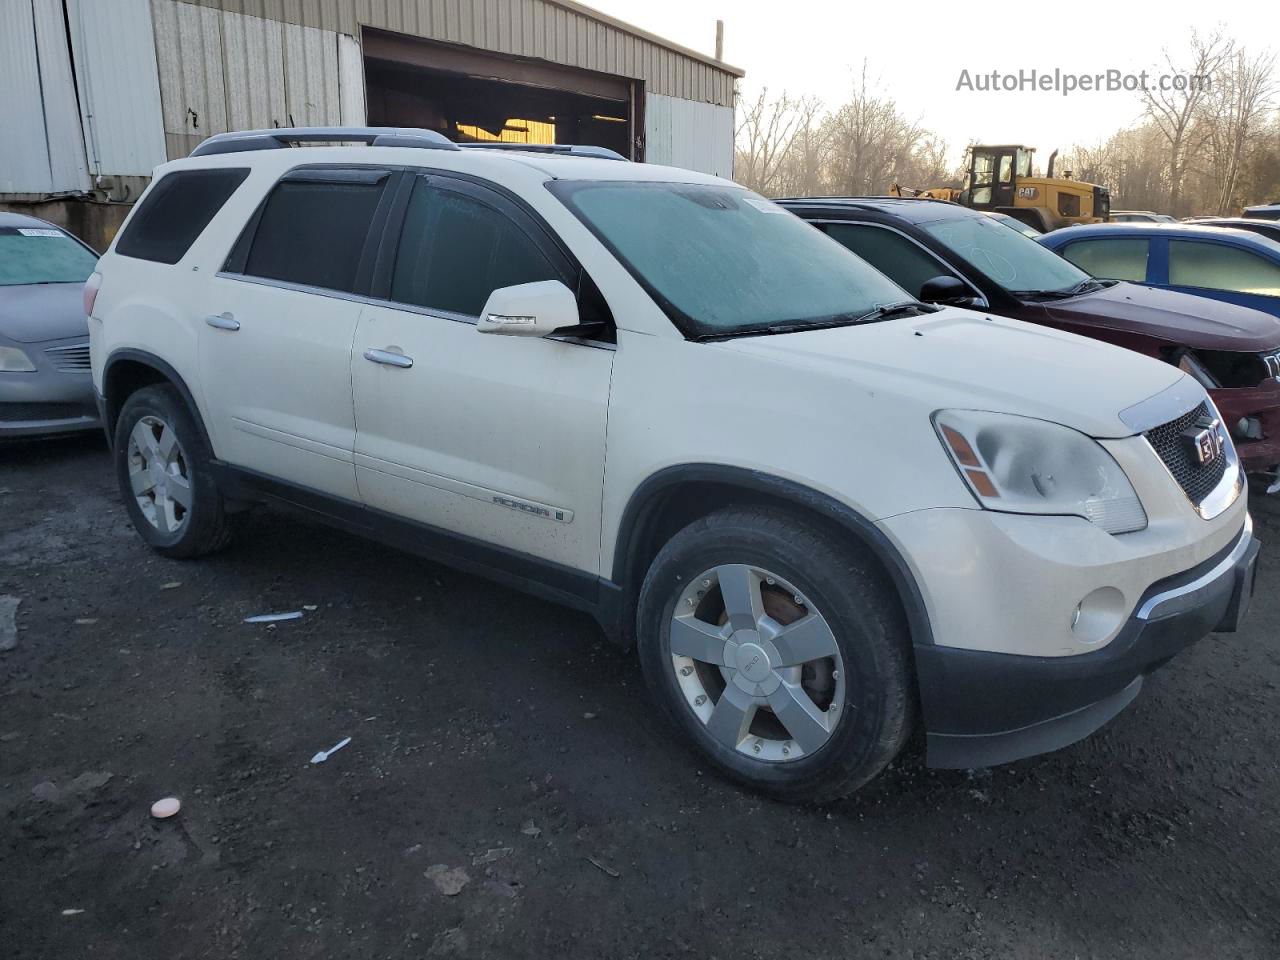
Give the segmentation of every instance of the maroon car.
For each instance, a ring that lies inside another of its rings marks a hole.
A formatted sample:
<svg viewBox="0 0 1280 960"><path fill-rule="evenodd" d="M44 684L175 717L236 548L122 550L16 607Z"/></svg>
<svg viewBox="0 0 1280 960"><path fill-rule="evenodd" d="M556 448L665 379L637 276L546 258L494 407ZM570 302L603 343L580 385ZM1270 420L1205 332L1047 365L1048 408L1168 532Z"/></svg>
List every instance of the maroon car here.
<svg viewBox="0 0 1280 960"><path fill-rule="evenodd" d="M1276 479L1280 458L1280 319L1254 310L1206 298L1124 282L1095 279L1040 244L978 212L948 202L911 198L815 198L778 201L859 255L919 299L974 308L1107 341L1177 365L1207 387L1237 444L1242 462L1251 473Z"/></svg>

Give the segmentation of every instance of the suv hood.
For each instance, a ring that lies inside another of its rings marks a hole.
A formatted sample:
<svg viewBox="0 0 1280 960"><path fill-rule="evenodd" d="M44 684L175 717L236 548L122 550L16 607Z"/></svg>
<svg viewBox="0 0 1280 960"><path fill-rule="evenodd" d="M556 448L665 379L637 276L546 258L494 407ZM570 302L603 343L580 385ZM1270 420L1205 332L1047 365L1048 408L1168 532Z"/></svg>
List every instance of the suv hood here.
<svg viewBox="0 0 1280 960"><path fill-rule="evenodd" d="M1280 346L1280 319L1253 309L1201 296L1122 282L1069 300L1044 303L1046 310L1054 320L1075 323L1151 336L1185 347L1228 351L1253 352L1273 351Z"/></svg>
<svg viewBox="0 0 1280 960"><path fill-rule="evenodd" d="M1090 339L1022 322L954 308L925 316L790 334L738 338L718 343L725 348L847 379L874 396L907 396L934 408L980 409L1028 416L1060 423L1100 439L1130 436L1135 432L1120 420L1120 412L1167 389L1186 376L1172 365Z"/></svg>
<svg viewBox="0 0 1280 960"><path fill-rule="evenodd" d="M33 343L88 335L88 326L83 305L83 283L54 283L0 286L0 336L21 343Z"/></svg>

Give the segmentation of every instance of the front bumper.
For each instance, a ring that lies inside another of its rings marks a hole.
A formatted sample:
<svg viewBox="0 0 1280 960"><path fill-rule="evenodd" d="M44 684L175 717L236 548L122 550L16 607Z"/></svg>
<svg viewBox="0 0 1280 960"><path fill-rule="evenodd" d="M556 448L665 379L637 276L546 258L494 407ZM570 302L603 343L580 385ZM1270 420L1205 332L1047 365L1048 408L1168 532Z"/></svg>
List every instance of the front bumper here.
<svg viewBox="0 0 1280 960"><path fill-rule="evenodd" d="M20 345L37 368L33 372L0 372L0 440L21 438L97 429L101 422L95 401L91 375L88 369L59 369L50 356L61 348L87 346L84 336L68 340Z"/></svg>
<svg viewBox="0 0 1280 960"><path fill-rule="evenodd" d="M1069 657L1024 656L931 645L918 645L914 652L927 733L927 763L933 767L960 768L991 766L1058 749L1090 735L1117 714L1139 693L1145 677L1181 650L1212 632L1234 632L1245 615L1252 595L1259 546L1248 520L1237 538L1222 551L1192 569L1153 584L1142 597L1120 633L1104 647L1093 652Z"/></svg>
<svg viewBox="0 0 1280 960"><path fill-rule="evenodd" d="M1280 462L1280 381L1271 380L1254 387L1212 389L1210 394L1234 440L1242 464L1248 473L1272 473ZM1240 420L1253 419L1257 421L1263 436L1259 439L1247 439L1239 430Z"/></svg>

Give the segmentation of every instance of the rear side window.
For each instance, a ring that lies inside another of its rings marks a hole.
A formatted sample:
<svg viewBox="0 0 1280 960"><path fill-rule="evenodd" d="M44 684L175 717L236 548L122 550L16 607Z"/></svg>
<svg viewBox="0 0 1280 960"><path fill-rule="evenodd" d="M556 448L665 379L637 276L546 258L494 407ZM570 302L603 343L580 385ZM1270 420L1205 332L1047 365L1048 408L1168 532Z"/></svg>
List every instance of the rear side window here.
<svg viewBox="0 0 1280 960"><path fill-rule="evenodd" d="M416 185L405 216L391 286L391 300L468 316L478 316L492 291L502 287L562 277L530 237L507 216L491 206L469 196L432 186L421 179Z"/></svg>
<svg viewBox="0 0 1280 960"><path fill-rule="evenodd" d="M242 273L250 276L354 293L368 235L389 174L381 171L351 171L344 180L342 172L292 176L276 185L263 207L248 252Z"/></svg>
<svg viewBox="0 0 1280 960"><path fill-rule="evenodd" d="M124 256L168 264L177 263L235 190L249 176L247 168L221 168L217 169L176 171L163 176L142 201L116 245L115 252Z"/></svg>
<svg viewBox="0 0 1280 960"><path fill-rule="evenodd" d="M1205 288L1280 297L1280 267L1250 252L1220 244L1172 240L1169 244L1169 282L1173 285Z"/></svg>
<svg viewBox="0 0 1280 960"><path fill-rule="evenodd" d="M1142 283L1146 283L1149 241L1139 238L1109 238L1078 241L1067 246L1062 253L1064 257L1094 277Z"/></svg>
<svg viewBox="0 0 1280 960"><path fill-rule="evenodd" d="M831 224L826 229L830 236L875 267L912 295L918 298L925 282L940 276L956 277L955 273L912 241L893 231L873 226L849 224Z"/></svg>

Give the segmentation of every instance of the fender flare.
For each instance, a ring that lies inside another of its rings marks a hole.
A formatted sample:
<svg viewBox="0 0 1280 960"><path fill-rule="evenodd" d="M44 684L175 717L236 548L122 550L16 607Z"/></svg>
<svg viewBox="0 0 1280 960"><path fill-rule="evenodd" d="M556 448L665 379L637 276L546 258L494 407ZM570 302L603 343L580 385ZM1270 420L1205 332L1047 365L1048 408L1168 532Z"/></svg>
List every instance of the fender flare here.
<svg viewBox="0 0 1280 960"><path fill-rule="evenodd" d="M104 405L104 423L109 441L113 440L116 418L123 401L118 402L105 390L110 381L112 367L123 361L130 361L152 368L174 386L191 413L206 448L212 456L213 447L200 408L185 381L171 365L153 353L133 348L121 348L114 351L108 356L103 369Z"/></svg>
<svg viewBox="0 0 1280 960"><path fill-rule="evenodd" d="M734 487L781 503L796 506L829 519L871 553L888 573L896 589L906 615L913 646L933 646L934 640L927 607L915 576L902 554L887 536L871 521L840 501L796 482L751 469L711 463L693 463L664 468L646 478L633 492L623 512L614 549L612 581L623 587L637 583L644 571L636 569L636 544L643 541L645 525L652 521L655 511L672 488L692 484L710 484Z"/></svg>

